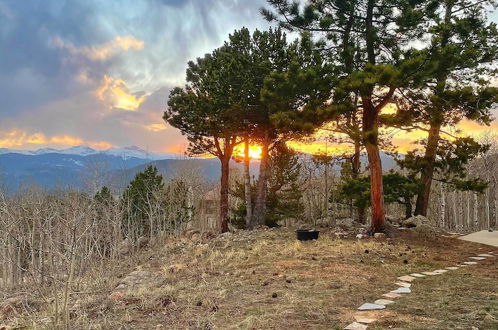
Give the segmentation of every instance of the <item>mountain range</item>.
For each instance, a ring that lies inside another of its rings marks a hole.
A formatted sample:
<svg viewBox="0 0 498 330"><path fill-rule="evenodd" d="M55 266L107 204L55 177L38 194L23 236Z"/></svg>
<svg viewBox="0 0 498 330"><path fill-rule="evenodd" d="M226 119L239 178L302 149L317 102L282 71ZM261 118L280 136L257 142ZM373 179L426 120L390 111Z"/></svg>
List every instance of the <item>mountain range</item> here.
<svg viewBox="0 0 498 330"><path fill-rule="evenodd" d="M214 182L220 177L220 171L219 160L215 158L208 159L198 158L187 158L177 154L165 153L151 153L137 147L116 148L100 151L84 146L78 146L62 150L47 148L31 151L0 148L0 187L11 194L25 186L36 185L48 190L61 189L71 189L80 191L93 190L103 185L108 185L118 191L125 187L136 174L150 164L154 164L167 181L182 172L188 175L198 175L209 182ZM389 170L395 166L394 160L386 154L381 154L385 170ZM254 161L251 172L256 176L258 172L258 161ZM233 162L232 167L242 168L241 164ZM366 156L362 156L362 163L366 164ZM334 170L339 172L340 168L336 165Z"/></svg>

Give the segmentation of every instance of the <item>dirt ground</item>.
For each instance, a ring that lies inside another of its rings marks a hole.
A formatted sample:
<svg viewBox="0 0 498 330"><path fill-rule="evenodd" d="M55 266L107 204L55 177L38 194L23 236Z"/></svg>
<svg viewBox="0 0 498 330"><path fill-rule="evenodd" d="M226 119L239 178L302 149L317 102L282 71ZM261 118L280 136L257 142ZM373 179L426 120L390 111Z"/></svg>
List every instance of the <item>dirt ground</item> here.
<svg viewBox="0 0 498 330"><path fill-rule="evenodd" d="M388 240L340 238L329 230L322 231L317 241L300 242L295 239L295 233L287 228L224 235L214 239L173 239L160 248L148 249L137 255L96 268L78 283L78 290L72 296L71 324L73 329L342 329L354 320L355 309L365 302L372 302L397 287L394 283L399 276L452 266L480 253L498 252L498 249L446 237L424 239L407 230ZM380 320L368 328L376 329L498 329L498 260L490 258L475 265L436 276L418 279L413 282L411 294L405 295L385 310L375 314ZM149 287L137 287L124 294L112 295L114 289L121 279L134 270L145 270L157 274L163 279L160 285ZM15 315L5 322L29 328L48 328L52 309L46 303L32 313Z"/></svg>

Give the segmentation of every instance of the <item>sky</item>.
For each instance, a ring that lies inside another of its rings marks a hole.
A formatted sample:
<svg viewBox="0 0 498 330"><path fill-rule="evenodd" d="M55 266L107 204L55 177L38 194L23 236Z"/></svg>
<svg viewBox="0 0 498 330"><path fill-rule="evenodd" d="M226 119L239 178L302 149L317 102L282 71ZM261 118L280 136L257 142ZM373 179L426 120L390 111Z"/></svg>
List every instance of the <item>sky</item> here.
<svg viewBox="0 0 498 330"><path fill-rule="evenodd" d="M31 149L46 147L60 148L81 145L102 149L135 145L152 152L168 152L183 153L188 143L178 130L165 124L162 119L170 89L184 83L186 63L220 46L231 32L244 26L252 30L256 28L265 29L269 27L258 12L267 3L263 0L28 0L0 0L0 148ZM469 124L472 133L483 129ZM498 15L494 14L494 20L498 22ZM491 128L498 128L496 121Z"/></svg>

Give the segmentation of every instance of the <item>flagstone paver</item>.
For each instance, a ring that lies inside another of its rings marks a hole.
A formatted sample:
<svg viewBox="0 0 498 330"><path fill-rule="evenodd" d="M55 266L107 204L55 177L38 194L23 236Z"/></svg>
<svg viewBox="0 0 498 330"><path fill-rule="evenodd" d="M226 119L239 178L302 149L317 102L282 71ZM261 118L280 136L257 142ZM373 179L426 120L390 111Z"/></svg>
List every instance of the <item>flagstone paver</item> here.
<svg viewBox="0 0 498 330"><path fill-rule="evenodd" d="M401 287L395 290L391 291L391 293L411 293L411 289L409 288Z"/></svg>
<svg viewBox="0 0 498 330"><path fill-rule="evenodd" d="M402 295L397 293L390 292L382 295L384 297L393 299L402 297Z"/></svg>
<svg viewBox="0 0 498 330"><path fill-rule="evenodd" d="M425 275L417 273L414 273L409 275L417 278L421 278L425 277Z"/></svg>
<svg viewBox="0 0 498 330"><path fill-rule="evenodd" d="M364 324L369 324L373 323L379 319L366 317L359 315L355 315L355 318L356 322Z"/></svg>
<svg viewBox="0 0 498 330"><path fill-rule="evenodd" d="M354 322L348 325L348 326L343 329L347 330L364 330L368 328L368 326L364 324L356 322Z"/></svg>
<svg viewBox="0 0 498 330"><path fill-rule="evenodd" d="M385 305L375 304L370 303L366 303L362 305L357 309L361 311L364 310L380 310L385 309Z"/></svg>
<svg viewBox="0 0 498 330"><path fill-rule="evenodd" d="M401 276L396 279L403 281L410 282L416 279L417 278L412 276L406 275L405 276Z"/></svg>
<svg viewBox="0 0 498 330"><path fill-rule="evenodd" d="M411 282L417 278L421 278L427 275L434 276L443 274L451 270L456 270L460 268L478 264L476 261L467 261L459 264L441 269L419 273L415 273L398 277L395 284L399 286L398 288L382 295L382 297L393 299L402 297L402 294L411 293ZM355 316L356 322L351 323L344 329L349 330L364 330L368 328L367 324L374 323L378 319L370 317L360 314L370 311L382 310L386 308L387 305L394 303L394 300L382 299L382 298L374 301L374 303L365 303L357 309L364 312L358 312ZM480 254L476 257L469 257L469 259L478 260L485 260L489 257L497 258L495 255L491 255L495 252L490 252L487 254Z"/></svg>
<svg viewBox="0 0 498 330"><path fill-rule="evenodd" d="M395 283L395 284L401 287L405 287L407 288L411 287L411 283L404 282L400 281L396 282Z"/></svg>
<svg viewBox="0 0 498 330"><path fill-rule="evenodd" d="M449 271L445 269L440 269L432 271L435 273L440 273L441 274Z"/></svg>
<svg viewBox="0 0 498 330"><path fill-rule="evenodd" d="M379 299L374 302L375 304L384 305L388 305L394 303L394 301L385 299ZM357 321L360 322L362 321Z"/></svg>
<svg viewBox="0 0 498 330"><path fill-rule="evenodd" d="M474 265L479 264L477 262L467 261L469 262L464 262L464 264L469 265Z"/></svg>

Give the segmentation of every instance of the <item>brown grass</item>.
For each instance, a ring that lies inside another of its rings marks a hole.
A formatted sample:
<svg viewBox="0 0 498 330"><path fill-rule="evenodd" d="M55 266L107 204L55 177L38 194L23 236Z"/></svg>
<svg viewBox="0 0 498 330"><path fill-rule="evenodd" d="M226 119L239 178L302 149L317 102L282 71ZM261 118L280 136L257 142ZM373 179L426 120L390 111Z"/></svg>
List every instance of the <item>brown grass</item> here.
<svg viewBox="0 0 498 330"><path fill-rule="evenodd" d="M292 230L275 230L239 233L211 240L192 241L176 239L159 249L147 250L116 265L107 265L88 276L81 282L79 292L72 295L72 302L76 304L71 315L74 329L334 329L341 329L353 320L358 306L365 302L372 302L388 291L395 289L396 277L416 272L428 271L453 265L473 255L494 250L479 245L448 238L422 240L408 232L388 241L338 239L330 232L322 232L319 241L301 243L295 240ZM371 328L428 329L470 329L472 325L482 329L497 329L498 311L498 270L496 260L485 260L482 264L415 281L412 287L413 293L402 298L377 315L384 317ZM136 269L148 270L161 274L166 283L158 288L138 289L117 299L109 299L109 295L122 277ZM49 315L49 308L42 308L31 320L40 327ZM22 314L16 321L23 320Z"/></svg>

